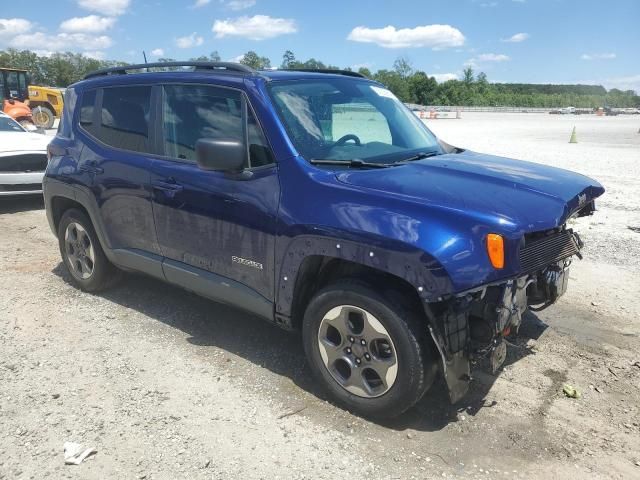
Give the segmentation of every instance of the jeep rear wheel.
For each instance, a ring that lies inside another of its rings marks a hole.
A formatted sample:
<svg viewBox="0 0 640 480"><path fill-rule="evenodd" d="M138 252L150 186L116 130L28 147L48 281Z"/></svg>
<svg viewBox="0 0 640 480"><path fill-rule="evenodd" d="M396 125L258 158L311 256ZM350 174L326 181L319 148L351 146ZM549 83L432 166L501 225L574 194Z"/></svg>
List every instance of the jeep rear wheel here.
<svg viewBox="0 0 640 480"><path fill-rule="evenodd" d="M415 404L423 395L433 381L436 363L432 358L430 345L425 339L426 328L415 313L405 311L403 307L378 294L369 287L356 281L343 281L323 289L314 296L306 310L303 325L303 338L306 355L314 373L336 401L357 414L374 417L392 417L400 414Z"/></svg>
<svg viewBox="0 0 640 480"><path fill-rule="evenodd" d="M60 250L63 261L69 272L73 283L82 290L90 292L96 292L104 289L111 285L118 277L119 272L109 261L106 257L90 220L82 211L75 209L69 209L63 215L58 226L58 237Z"/></svg>

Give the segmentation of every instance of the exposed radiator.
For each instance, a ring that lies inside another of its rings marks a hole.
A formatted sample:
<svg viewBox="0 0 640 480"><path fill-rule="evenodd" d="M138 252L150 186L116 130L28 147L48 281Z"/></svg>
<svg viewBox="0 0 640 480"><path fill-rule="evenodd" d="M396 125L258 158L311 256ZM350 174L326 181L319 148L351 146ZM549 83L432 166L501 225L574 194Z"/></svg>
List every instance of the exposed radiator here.
<svg viewBox="0 0 640 480"><path fill-rule="evenodd" d="M571 231L566 231L546 237L534 240L530 243L520 249L519 258L521 270L528 273L538 270L550 264L556 263L562 260L579 253L579 248Z"/></svg>

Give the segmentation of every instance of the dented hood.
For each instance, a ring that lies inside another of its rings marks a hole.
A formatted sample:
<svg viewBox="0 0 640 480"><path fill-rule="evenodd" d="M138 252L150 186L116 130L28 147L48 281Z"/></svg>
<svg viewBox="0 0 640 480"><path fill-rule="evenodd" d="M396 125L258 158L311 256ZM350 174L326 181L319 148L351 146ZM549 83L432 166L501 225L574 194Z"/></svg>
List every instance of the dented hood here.
<svg viewBox="0 0 640 480"><path fill-rule="evenodd" d="M494 222L510 230L534 231L552 228L562 225L570 215L603 193L604 189L597 181L570 171L534 163L465 151L458 154L448 154L412 162L402 166L371 170L351 170L336 175L339 181L348 184L412 198L434 208L454 209L472 216L476 215L486 220L493 217Z"/></svg>

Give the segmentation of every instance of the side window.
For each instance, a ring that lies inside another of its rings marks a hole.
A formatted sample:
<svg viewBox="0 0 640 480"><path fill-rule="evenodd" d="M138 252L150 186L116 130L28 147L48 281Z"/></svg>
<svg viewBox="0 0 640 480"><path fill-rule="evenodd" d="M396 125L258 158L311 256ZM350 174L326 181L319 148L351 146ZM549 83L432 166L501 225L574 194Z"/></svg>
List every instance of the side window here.
<svg viewBox="0 0 640 480"><path fill-rule="evenodd" d="M94 119L94 114L96 95L96 90L92 90L90 91L85 91L82 95L82 101L80 109L79 123L82 128L93 135L95 135L95 131L93 119Z"/></svg>
<svg viewBox="0 0 640 480"><path fill-rule="evenodd" d="M275 163L274 160L273 155L262 130L250 108L248 108L247 129L249 149L250 167L258 167Z"/></svg>
<svg viewBox="0 0 640 480"><path fill-rule="evenodd" d="M239 140L243 140L242 112L240 93L230 90L206 86L170 85L164 87L163 112L164 148L167 156L196 163L195 143L200 139L205 138Z"/></svg>
<svg viewBox="0 0 640 480"><path fill-rule="evenodd" d="M3 102L5 98L4 97L5 83L4 78L4 74L1 70L0 73L0 102Z"/></svg>
<svg viewBox="0 0 640 480"><path fill-rule="evenodd" d="M19 91L18 76L18 72L7 72L6 76L6 80L7 88L9 92L9 98L13 98L18 97Z"/></svg>
<svg viewBox="0 0 640 480"><path fill-rule="evenodd" d="M100 124L94 135L102 142L112 147L137 152L149 152L149 119L151 107L151 86L131 86L129 87L104 88L100 116Z"/></svg>

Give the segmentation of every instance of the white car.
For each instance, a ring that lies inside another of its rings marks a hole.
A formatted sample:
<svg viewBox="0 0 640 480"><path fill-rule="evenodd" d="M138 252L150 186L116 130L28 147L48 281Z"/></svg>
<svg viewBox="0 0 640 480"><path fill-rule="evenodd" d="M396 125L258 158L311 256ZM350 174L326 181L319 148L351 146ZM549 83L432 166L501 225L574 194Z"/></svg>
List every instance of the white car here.
<svg viewBox="0 0 640 480"><path fill-rule="evenodd" d="M35 194L42 193L42 183L44 172L47 166L47 146L51 138L41 134L29 132L9 116L0 111L0 197L7 196Z"/></svg>

